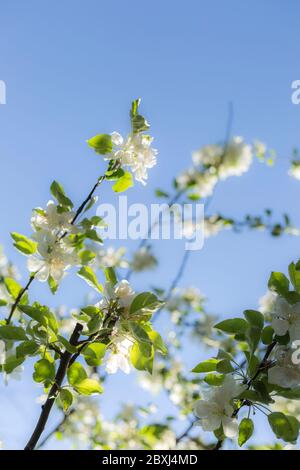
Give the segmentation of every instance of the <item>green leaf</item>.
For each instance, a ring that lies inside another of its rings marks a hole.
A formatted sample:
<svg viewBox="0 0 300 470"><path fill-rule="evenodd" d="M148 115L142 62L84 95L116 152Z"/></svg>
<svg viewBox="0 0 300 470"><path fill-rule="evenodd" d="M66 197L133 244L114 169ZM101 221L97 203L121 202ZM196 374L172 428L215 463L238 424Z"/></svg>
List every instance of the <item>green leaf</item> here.
<svg viewBox="0 0 300 470"><path fill-rule="evenodd" d="M218 364L216 366L216 371L223 374L226 374L231 372L235 370L234 369L233 366L232 366L230 361L226 359L219 361Z"/></svg>
<svg viewBox="0 0 300 470"><path fill-rule="evenodd" d="M253 310L245 310L244 313L244 315L246 319L250 324L251 325L256 327L260 329L262 329L264 325L264 317L260 312Z"/></svg>
<svg viewBox="0 0 300 470"><path fill-rule="evenodd" d="M152 355L149 357L144 355L138 343L134 343L133 347L131 348L130 355L130 359L133 366L138 370L143 370L148 371L151 375L152 373L153 367L153 363L154 355L152 350Z"/></svg>
<svg viewBox="0 0 300 470"><path fill-rule="evenodd" d="M118 281L117 282L117 277L115 273L115 270L111 267L107 268L106 267L104 271L105 275L106 281L112 284L112 286L116 285Z"/></svg>
<svg viewBox="0 0 300 470"><path fill-rule="evenodd" d="M59 398L62 404L63 409L65 412L69 409L73 402L73 394L67 389L64 388L60 390L59 394Z"/></svg>
<svg viewBox="0 0 300 470"><path fill-rule="evenodd" d="M25 341L19 344L16 349L16 357L18 358L22 357L35 355L38 352L39 348L39 344L32 340L28 341Z"/></svg>
<svg viewBox="0 0 300 470"><path fill-rule="evenodd" d="M212 386L219 386L223 383L225 376L224 374L216 374L210 373L205 376L204 381L208 384Z"/></svg>
<svg viewBox="0 0 300 470"><path fill-rule="evenodd" d="M74 362L68 369L67 373L68 381L70 385L74 386L79 383L86 379L87 379L87 374L84 368L80 363L76 362Z"/></svg>
<svg viewBox="0 0 300 470"><path fill-rule="evenodd" d="M17 233L12 231L11 236L15 242L13 246L23 254L28 255L30 255L36 252L37 247L37 243L25 236Z"/></svg>
<svg viewBox="0 0 300 470"><path fill-rule="evenodd" d="M140 99L137 99L132 102L132 105L130 113L131 120L132 130L134 134L142 132L148 130L150 127L149 123L147 122L145 118L138 113L138 109L141 101Z"/></svg>
<svg viewBox="0 0 300 470"><path fill-rule="evenodd" d="M56 316L49 310L47 306L43 306L35 302L33 306L25 305L19 306L19 309L31 318L47 328L49 327L54 333L57 333L58 327Z"/></svg>
<svg viewBox="0 0 300 470"><path fill-rule="evenodd" d="M300 292L300 270L299 270L297 265L296 265L292 262L289 266L289 275L292 283L295 289L299 294Z"/></svg>
<svg viewBox="0 0 300 470"><path fill-rule="evenodd" d="M112 187L113 191L118 193L126 191L126 190L134 185L133 180L132 174L129 172L125 172L123 176L120 177Z"/></svg>
<svg viewBox="0 0 300 470"><path fill-rule="evenodd" d="M280 295L284 297L288 293L289 289L289 281L288 279L283 273L279 272L272 272L268 282L268 286L270 290L274 291Z"/></svg>
<svg viewBox="0 0 300 470"><path fill-rule="evenodd" d="M153 348L152 347L152 343L146 331L144 330L142 326L134 322L128 322L129 327L133 336L137 341L139 343L139 347L143 354L148 357L151 357Z"/></svg>
<svg viewBox="0 0 300 470"><path fill-rule="evenodd" d="M0 299L0 307L6 306L8 303L5 299Z"/></svg>
<svg viewBox="0 0 300 470"><path fill-rule="evenodd" d="M254 430L254 426L253 421L249 418L244 418L240 423L239 428L238 443L240 447L246 443L252 435Z"/></svg>
<svg viewBox="0 0 300 470"><path fill-rule="evenodd" d="M231 319L225 320L215 325L215 328L223 331L230 334L243 333L245 333L249 326L249 324L244 319L240 318L235 318Z"/></svg>
<svg viewBox="0 0 300 470"><path fill-rule="evenodd" d="M24 305L19 307L21 311L34 320L41 324L45 327L47 328L48 326L48 322L46 317L41 310L32 306L26 305Z"/></svg>
<svg viewBox="0 0 300 470"><path fill-rule="evenodd" d="M11 357L7 357L6 360L5 364L3 366L5 372L9 374L15 369L19 366L24 362L24 357L20 358L18 358L14 356L9 356Z"/></svg>
<svg viewBox="0 0 300 470"><path fill-rule="evenodd" d="M96 254L89 250L84 250L79 253L79 255L81 260L81 264L84 265L88 265L95 259L96 255Z"/></svg>
<svg viewBox="0 0 300 470"><path fill-rule="evenodd" d="M27 339L25 332L23 328L9 325L2 325L4 326L0 326L0 338L8 340L22 341Z"/></svg>
<svg viewBox="0 0 300 470"><path fill-rule="evenodd" d="M42 359L38 361L37 361L34 366L34 372L33 377L35 381L39 383L48 380L52 382L54 380L55 376L55 368L54 364L46 359Z"/></svg>
<svg viewBox="0 0 300 470"><path fill-rule="evenodd" d="M87 266L83 266L78 272L78 276L82 278L86 281L88 285L92 287L101 293L103 292L103 288L101 284L99 283L95 273L94 272L91 267Z"/></svg>
<svg viewBox="0 0 300 470"><path fill-rule="evenodd" d="M261 338L261 329L257 327L253 326L254 327L250 327L246 333L246 337L252 353L254 353L258 345Z"/></svg>
<svg viewBox="0 0 300 470"><path fill-rule="evenodd" d="M112 148L113 148L111 135L107 134L99 134L95 136L86 141L91 148L93 148L95 152L102 155L107 154L112 152Z"/></svg>
<svg viewBox="0 0 300 470"><path fill-rule="evenodd" d="M6 277L4 280L4 283L7 290L10 296L15 300L16 300L22 288L13 278ZM23 300L25 296L21 298Z"/></svg>
<svg viewBox="0 0 300 470"><path fill-rule="evenodd" d="M197 373L202 373L216 371L217 369L217 364L221 361L218 359L213 358L205 361L201 362L195 367L192 370L192 372Z"/></svg>
<svg viewBox="0 0 300 470"><path fill-rule="evenodd" d="M73 208L73 204L71 200L65 195L65 192L61 184L56 181L53 181L50 187L50 189L51 193L61 206L68 208Z"/></svg>
<svg viewBox="0 0 300 470"><path fill-rule="evenodd" d="M131 321L129 321L128 324L131 331L131 332L136 340L140 342L145 342L149 344L152 344L151 340L148 335L147 333L141 325L135 322Z"/></svg>
<svg viewBox="0 0 300 470"><path fill-rule="evenodd" d="M163 198L169 198L169 194L159 189L156 189L155 193L156 197Z"/></svg>
<svg viewBox="0 0 300 470"><path fill-rule="evenodd" d="M83 355L86 362L89 366L98 366L101 364L102 360L105 355L107 346L105 344L97 342L94 342L87 346L83 351Z"/></svg>
<svg viewBox="0 0 300 470"><path fill-rule="evenodd" d="M298 420L295 417L286 415L280 412L274 412L268 415L268 420L270 425L273 431L277 438L280 438L287 442L294 442L297 440L299 432L300 424Z"/></svg>
<svg viewBox="0 0 300 470"><path fill-rule="evenodd" d="M300 399L300 387L296 387L296 388L290 390L281 388L280 391L276 390L277 394L286 398L293 400L295 399L296 400Z"/></svg>
<svg viewBox="0 0 300 470"><path fill-rule="evenodd" d="M58 285L55 280L54 280L52 276L49 276L48 280L48 284L51 291L53 295L57 292L58 286Z"/></svg>
<svg viewBox="0 0 300 470"><path fill-rule="evenodd" d="M271 343L273 339L274 330L273 329L271 326L266 326L262 331L261 337L263 344L267 345Z"/></svg>
<svg viewBox="0 0 300 470"><path fill-rule="evenodd" d="M78 383L74 384L74 389L80 394L88 396L92 394L99 393L99 394L103 392L103 389L99 382L93 379L89 379L87 378Z"/></svg>
<svg viewBox="0 0 300 470"><path fill-rule="evenodd" d="M149 292L144 292L139 294L133 299L133 300L130 307L130 315L134 315L138 312L142 312L143 314L148 313L152 313L159 308L162 304L153 293Z"/></svg>
<svg viewBox="0 0 300 470"><path fill-rule="evenodd" d="M60 335L57 335L57 339L69 353L73 354L77 352L77 348L73 345L71 345L69 341L67 339Z"/></svg>
<svg viewBox="0 0 300 470"><path fill-rule="evenodd" d="M166 355L168 352L167 346L165 344L160 334L157 332L153 330L149 330L151 331L147 331L148 335L150 338L153 344L154 349L160 352L161 354Z"/></svg>

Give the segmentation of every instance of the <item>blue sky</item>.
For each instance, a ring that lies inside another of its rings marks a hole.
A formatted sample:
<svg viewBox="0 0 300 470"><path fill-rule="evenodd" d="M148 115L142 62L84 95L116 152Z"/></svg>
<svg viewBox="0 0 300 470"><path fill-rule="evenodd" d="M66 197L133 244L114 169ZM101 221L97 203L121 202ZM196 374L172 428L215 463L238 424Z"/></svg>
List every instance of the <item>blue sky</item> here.
<svg viewBox="0 0 300 470"><path fill-rule="evenodd" d="M0 58L0 77L7 85L7 104L0 107L0 152L1 170L0 199L1 221L0 242L5 245L7 253L25 274L25 260L12 249L9 232L30 233L29 220L31 208L47 203L49 185L54 178L62 182L73 200L79 203L103 168L102 161L87 148L85 140L96 133L117 130L124 133L128 128L128 111L131 100L139 96L143 99L143 111L150 120L159 154L158 165L151 171L147 189L137 184L129 194L129 200L151 202L155 187L168 189L173 176L190 164L191 151L205 144L220 140L224 137L229 100L235 105L233 133L251 141L255 138L263 140L278 153L277 165L270 169L257 162L243 178L232 178L218 186L210 211L217 210L234 217L241 217L246 213L261 213L265 207L272 207L278 216L287 211L295 224L300 225L297 203L300 193L300 183L288 177L287 171L291 149L299 144L300 107L291 103L291 82L299 78L299 63L296 46L299 42L299 2L294 0L284 3L278 0L214 1L161 2L154 0L150 3L113 1L109 2L85 1L44 2L29 0L25 2L4 1L1 7ZM210 309L222 315L238 315L246 308L256 307L258 298L265 292L270 270L285 270L290 261L299 257L299 240L290 238L272 239L265 234L256 232L239 235L226 232L206 243L204 249L192 257L181 285L195 284L208 296ZM21 395L17 384L6 390L1 386L1 409L0 439L7 441L7 447L20 447L31 429L39 408L29 400L37 391L30 380L29 373ZM32 288L32 296L56 304L78 305L87 291L79 279L74 286L70 277L65 280L56 299L51 299L44 286ZM167 286L182 254L175 243L162 242L155 247L161 263L155 282ZM106 409L127 398L134 388L132 381L119 376L112 379L110 398L104 402ZM126 383L128 395L121 397L114 391L117 385ZM103 202L111 200L111 191L107 186L101 193ZM189 365L195 364L199 359L196 351L186 359ZM136 289L152 278L145 276L136 280Z"/></svg>

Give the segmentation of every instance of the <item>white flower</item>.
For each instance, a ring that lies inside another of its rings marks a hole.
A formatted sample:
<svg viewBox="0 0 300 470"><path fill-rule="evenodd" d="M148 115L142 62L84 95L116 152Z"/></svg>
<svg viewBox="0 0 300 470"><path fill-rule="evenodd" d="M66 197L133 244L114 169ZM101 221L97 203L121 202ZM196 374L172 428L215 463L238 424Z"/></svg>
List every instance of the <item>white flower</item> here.
<svg viewBox="0 0 300 470"><path fill-rule="evenodd" d="M6 345L4 341L2 340L0 340L0 365L4 365L6 360Z"/></svg>
<svg viewBox="0 0 300 470"><path fill-rule="evenodd" d="M253 158L252 149L250 145L244 143L243 139L240 137L234 137L230 142L226 149L224 157L218 171L219 175L221 179L225 179L230 176L239 176L248 170L252 162Z"/></svg>
<svg viewBox="0 0 300 470"><path fill-rule="evenodd" d="M105 308L109 305L109 301L117 299L120 306L126 308L130 306L133 299L135 295L135 293L127 280L123 280L119 282L113 287L110 283L106 283L104 289L103 298L98 304L100 309Z"/></svg>
<svg viewBox="0 0 300 470"><path fill-rule="evenodd" d="M222 425L225 436L231 438L237 435L238 429L237 419L232 417L235 408L232 405L232 400L240 395L246 386L242 385L238 382L234 380L232 376L226 376L222 385L217 387L212 387L206 395L204 400L197 401L194 412L196 416L201 419L195 424L199 424L202 427L204 431L213 431L219 429L221 425Z"/></svg>
<svg viewBox="0 0 300 470"><path fill-rule="evenodd" d="M193 161L196 166L201 165L212 167L216 169L218 175L221 179L225 179L230 176L239 176L248 170L252 162L253 158L252 147L244 142L241 137L234 137L226 146L216 145L208 145L197 151L192 154Z"/></svg>
<svg viewBox="0 0 300 470"><path fill-rule="evenodd" d="M61 213L57 211L58 206L51 200L47 203L47 207L45 211L40 208L34 209L33 214L31 218L31 224L34 230L48 230L58 232L56 233L67 231L74 231L75 227L71 223L74 216L74 212L63 212Z"/></svg>
<svg viewBox="0 0 300 470"><path fill-rule="evenodd" d="M30 272L35 273L38 280L42 282L47 281L50 275L58 284L64 275L64 271L78 262L77 256L74 249L69 246L62 240L58 241L55 235L47 231L39 231L34 234L33 238L38 242L37 250L38 254L31 255L28 259L27 265Z"/></svg>
<svg viewBox="0 0 300 470"><path fill-rule="evenodd" d="M123 258L125 252L124 248L115 249L112 247L108 247L107 249L103 249L99 250L96 254L96 262L100 265L104 267L120 267L125 268L129 265L128 264Z"/></svg>
<svg viewBox="0 0 300 470"><path fill-rule="evenodd" d="M266 315L271 313L269 312L272 312L274 304L274 303L276 300L277 296L273 292L269 291L259 299L259 311Z"/></svg>
<svg viewBox="0 0 300 470"><path fill-rule="evenodd" d="M294 364L292 361L292 356L295 351L295 349L283 346L278 346L276 352L276 359L277 357L276 365L268 370L268 379L270 383L278 385L285 388L291 388L295 387L300 384L300 364Z"/></svg>
<svg viewBox="0 0 300 470"><path fill-rule="evenodd" d="M200 197L207 197L211 195L218 180L216 174L208 172L199 172L196 168L192 168L179 175L176 179L176 181L179 189L184 190L190 188L194 194Z"/></svg>
<svg viewBox="0 0 300 470"><path fill-rule="evenodd" d="M271 325L273 328L276 335L280 336L284 336L288 331L289 333L291 342L300 338L300 301L294 305L290 305L286 300L279 296L275 300L272 310L271 315L272 318Z"/></svg>
<svg viewBox="0 0 300 470"><path fill-rule="evenodd" d="M130 373L130 365L129 360L130 350L133 344L133 343L130 339L120 337L116 337L113 341L113 349L112 353L108 359L106 363L106 371L110 374L114 374L120 369L126 374Z"/></svg>
<svg viewBox="0 0 300 470"><path fill-rule="evenodd" d="M197 220L187 219L189 220L184 220L182 221L181 232L182 237L185 238L189 239L193 237L196 233L196 232L200 232L203 228L203 222L202 220L196 221Z"/></svg>
<svg viewBox="0 0 300 470"><path fill-rule="evenodd" d="M294 177L296 179L300 180L300 161L293 161L291 165L291 167L288 172L289 176Z"/></svg>
<svg viewBox="0 0 300 470"><path fill-rule="evenodd" d="M223 219L216 215L217 216L212 216L204 220L204 234L205 238L209 238L209 237L217 235L222 230L230 228L230 224L225 224Z"/></svg>
<svg viewBox="0 0 300 470"><path fill-rule="evenodd" d="M111 134L113 146L113 150L111 154L107 155L106 159L110 159L119 160L123 166L128 166L134 174L136 180L145 185L148 177L147 170L156 165L157 161L156 158L157 150L152 148L151 145L153 138L148 135L142 134L131 134L124 140L120 133L114 132Z"/></svg>
<svg viewBox="0 0 300 470"><path fill-rule="evenodd" d="M148 247L142 247L142 248L135 252L133 256L133 259L131 263L131 267L134 271L139 272L144 271L144 270L153 268L157 265L157 261L156 259L150 251Z"/></svg>

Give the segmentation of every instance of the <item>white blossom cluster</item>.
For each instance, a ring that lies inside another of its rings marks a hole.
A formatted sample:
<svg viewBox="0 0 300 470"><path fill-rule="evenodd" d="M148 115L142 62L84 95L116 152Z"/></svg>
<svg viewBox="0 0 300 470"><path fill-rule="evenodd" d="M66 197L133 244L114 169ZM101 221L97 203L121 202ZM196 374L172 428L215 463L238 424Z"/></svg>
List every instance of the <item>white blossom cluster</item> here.
<svg viewBox="0 0 300 470"><path fill-rule="evenodd" d="M194 166L177 177L176 181L179 189L183 190L191 188L194 195L201 197L209 197L213 192L215 186L219 179L224 180L231 176L239 176L249 170L253 160L253 147L245 142L241 137L234 137L225 145L209 145L205 146L199 150L193 152L192 157Z"/></svg>
<svg viewBox="0 0 300 470"><path fill-rule="evenodd" d="M76 233L76 227L71 222L74 216L73 211L61 212L58 207L53 201L49 201L45 210L39 208L34 210L31 220L32 227L35 231L32 238L37 244L37 252L28 258L28 268L31 273L36 273L35 278L42 282L46 281L51 277L57 284L62 280L65 270L78 263L78 259L75 250L70 244L67 237L63 236L65 232Z"/></svg>
<svg viewBox="0 0 300 470"><path fill-rule="evenodd" d="M106 159L111 160L117 160L121 162L121 165L129 168L133 172L135 179L145 185L148 178L148 170L156 165L157 161L156 158L158 151L151 147L153 139L151 136L142 133L128 135L125 139L117 132L113 132L111 135L113 147L112 153L107 154Z"/></svg>
<svg viewBox="0 0 300 470"><path fill-rule="evenodd" d="M208 390L203 390L202 394L203 398L196 403L194 411L196 416L200 419L195 423L202 427L204 431L214 431L219 429L222 424L224 435L229 438L232 438L236 436L238 431L238 424L237 419L233 416L234 410L233 401L246 389L246 385L234 379L231 375L227 375L224 380L221 386L212 387Z"/></svg>
<svg viewBox="0 0 300 470"><path fill-rule="evenodd" d="M130 264L132 270L136 272L140 272L149 269L153 269L157 264L157 260L153 254L151 252L149 247L143 247L139 249L134 253L132 260Z"/></svg>
<svg viewBox="0 0 300 470"><path fill-rule="evenodd" d="M129 336L128 333L123 331L121 321L118 321L115 325L111 334L110 341L110 354L106 362L106 371L110 374L116 373L119 369L128 374L131 369L129 360L131 348L135 340ZM109 282L105 286L102 300L98 303L98 307L104 312L108 310L112 302L117 301L118 306L122 308L122 317L124 318L128 317L129 308L135 295L135 293L127 280L122 280L113 287Z"/></svg>

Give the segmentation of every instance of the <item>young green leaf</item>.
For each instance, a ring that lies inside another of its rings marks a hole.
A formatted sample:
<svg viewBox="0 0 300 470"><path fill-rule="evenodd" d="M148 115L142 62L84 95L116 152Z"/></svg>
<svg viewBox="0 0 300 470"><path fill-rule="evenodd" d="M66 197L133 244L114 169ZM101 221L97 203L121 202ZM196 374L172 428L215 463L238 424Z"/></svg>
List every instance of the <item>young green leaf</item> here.
<svg viewBox="0 0 300 470"><path fill-rule="evenodd" d="M63 409L65 412L69 409L73 402L73 395L68 389L62 388L64 389L61 389L59 394L59 398L61 402Z"/></svg>
<svg viewBox="0 0 300 470"><path fill-rule="evenodd" d="M260 312L253 310L245 310L244 313L244 315L249 324L256 327L260 329L262 329L264 325L264 317Z"/></svg>
<svg viewBox="0 0 300 470"><path fill-rule="evenodd" d="M107 134L99 134L95 136L86 141L91 148L93 148L95 152L102 155L107 154L112 152L112 148L113 148L111 135Z"/></svg>
<svg viewBox="0 0 300 470"><path fill-rule="evenodd" d="M246 443L252 435L254 430L254 426L253 421L249 418L243 418L241 422L240 423L239 428L238 443L240 447Z"/></svg>
<svg viewBox="0 0 300 470"><path fill-rule="evenodd" d="M129 172L125 172L124 175L121 176L112 187L113 191L117 193L123 192L125 191L134 185L133 180L132 174Z"/></svg>
<svg viewBox="0 0 300 470"><path fill-rule="evenodd" d="M80 363L76 362L75 362L68 368L67 375L69 384L73 386L81 382L87 378L87 374L84 368Z"/></svg>
<svg viewBox="0 0 300 470"><path fill-rule="evenodd" d="M107 346L105 344L97 342L94 342L87 346L83 351L83 355L87 364L92 367L94 366L96 367L100 365L104 356L105 356Z"/></svg>
<svg viewBox="0 0 300 470"><path fill-rule="evenodd" d="M197 373L201 373L212 372L217 370L217 364L221 361L218 359L213 358L205 361L201 362L195 367L192 370L192 372Z"/></svg>
<svg viewBox="0 0 300 470"><path fill-rule="evenodd" d="M5 340L9 340L20 341L27 340L26 334L23 328L9 325L2 325L4 326L0 326L0 338L4 339Z"/></svg>
<svg viewBox="0 0 300 470"><path fill-rule="evenodd" d="M287 442L291 442L292 443L296 441L298 437L300 425L299 421L293 416L288 416L283 413L279 412L273 412L268 415L268 420L271 427L273 431L277 438L280 438Z"/></svg>
<svg viewBox="0 0 300 470"><path fill-rule="evenodd" d="M268 286L270 290L274 291L285 298L286 295L289 291L289 281L287 277L282 273L278 272L272 272L268 282Z"/></svg>
<svg viewBox="0 0 300 470"><path fill-rule="evenodd" d="M145 292L138 294L133 300L130 307L130 315L133 315L139 312L142 312L143 314L148 313L152 313L158 308L162 305L162 302L158 300L156 296L153 293L149 292Z"/></svg>
<svg viewBox="0 0 300 470"><path fill-rule="evenodd" d="M60 205L69 209L73 208L73 204L71 200L65 195L65 192L61 184L56 181L53 181L50 187L50 189L51 193L56 200L57 200Z"/></svg>
<svg viewBox="0 0 300 470"><path fill-rule="evenodd" d="M37 247L37 243L25 236L12 231L11 236L15 243L14 242L14 247L23 254L28 255L30 255L36 252Z"/></svg>
<svg viewBox="0 0 300 470"><path fill-rule="evenodd" d="M78 272L78 276L85 280L89 286L93 287L96 290L101 293L103 292L103 288L101 284L99 283L95 273L94 272L91 267L87 266L83 266Z"/></svg>
<svg viewBox="0 0 300 470"><path fill-rule="evenodd" d="M46 359L42 359L38 361L37 361L34 366L34 372L33 377L35 381L39 383L48 380L52 382L54 380L55 376L55 368L54 364Z"/></svg>
<svg viewBox="0 0 300 470"><path fill-rule="evenodd" d="M235 318L231 319L225 320L219 323L214 326L215 328L223 331L230 334L245 333L249 326L248 322L245 320L241 318Z"/></svg>
<svg viewBox="0 0 300 470"><path fill-rule="evenodd" d="M103 389L99 382L93 379L89 379L87 378L79 382L74 385L74 389L80 394L89 396L96 393L100 393L99 394L103 392Z"/></svg>

